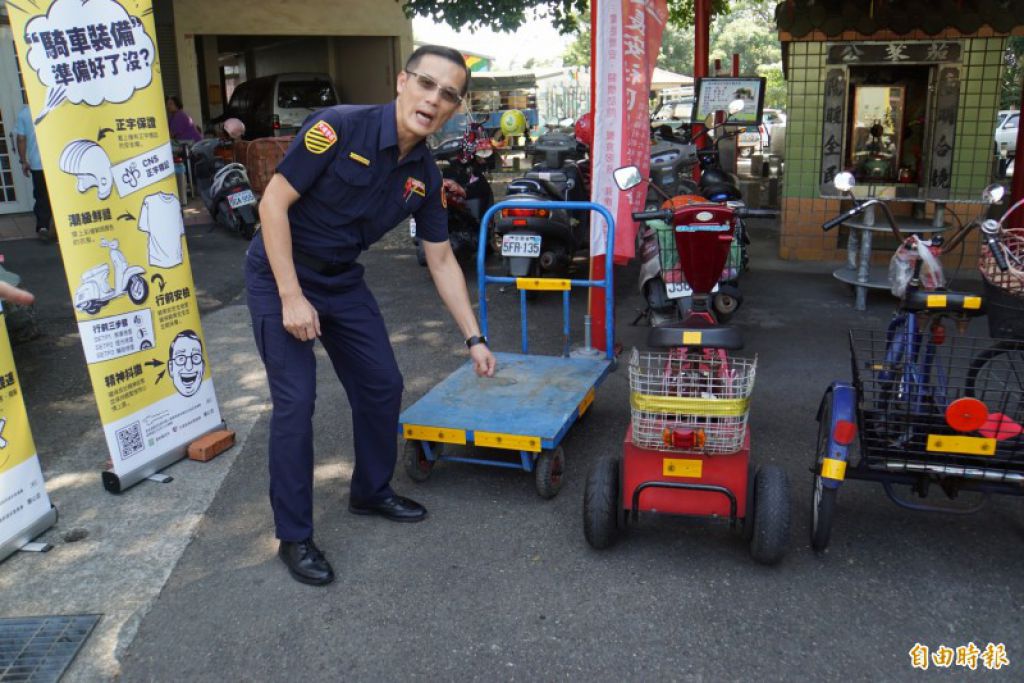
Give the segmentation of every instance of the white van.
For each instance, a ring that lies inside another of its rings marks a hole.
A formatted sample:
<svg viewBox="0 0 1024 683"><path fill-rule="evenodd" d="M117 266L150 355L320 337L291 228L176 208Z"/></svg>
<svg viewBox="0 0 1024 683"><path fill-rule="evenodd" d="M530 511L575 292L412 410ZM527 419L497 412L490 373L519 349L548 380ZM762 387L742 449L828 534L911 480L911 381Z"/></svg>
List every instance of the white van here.
<svg viewBox="0 0 1024 683"><path fill-rule="evenodd" d="M240 119L246 126L245 139L295 134L305 119L314 111L339 103L335 87L329 75L321 73L287 73L260 77L243 82L236 87L220 120L232 117Z"/></svg>

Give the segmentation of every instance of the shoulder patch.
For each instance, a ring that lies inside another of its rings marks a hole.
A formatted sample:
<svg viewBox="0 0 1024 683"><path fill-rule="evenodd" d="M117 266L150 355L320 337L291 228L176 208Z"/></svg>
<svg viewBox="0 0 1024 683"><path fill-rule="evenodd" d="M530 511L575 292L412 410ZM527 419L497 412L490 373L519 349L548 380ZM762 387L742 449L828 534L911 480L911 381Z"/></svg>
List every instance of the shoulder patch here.
<svg viewBox="0 0 1024 683"><path fill-rule="evenodd" d="M304 144L307 150L315 154L322 154L331 148L337 141L337 134L330 124L323 120L320 120L308 129L304 136Z"/></svg>

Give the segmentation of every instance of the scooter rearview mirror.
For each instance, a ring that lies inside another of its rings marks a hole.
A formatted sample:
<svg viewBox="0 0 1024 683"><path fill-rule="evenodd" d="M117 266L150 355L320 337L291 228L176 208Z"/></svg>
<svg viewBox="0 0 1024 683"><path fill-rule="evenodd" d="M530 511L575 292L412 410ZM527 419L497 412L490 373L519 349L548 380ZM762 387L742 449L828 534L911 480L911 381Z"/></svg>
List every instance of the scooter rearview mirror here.
<svg viewBox="0 0 1024 683"><path fill-rule="evenodd" d="M847 172L843 172L836 175L833 181L834 188L843 193L850 192L855 185L855 179L852 173Z"/></svg>
<svg viewBox="0 0 1024 683"><path fill-rule="evenodd" d="M617 169L613 172L613 178L618 188L623 191L631 189L641 183L643 179L637 166L628 166Z"/></svg>
<svg viewBox="0 0 1024 683"><path fill-rule="evenodd" d="M998 204L1003 198L1005 194L1005 188L999 184L991 184L982 191L982 199L989 204Z"/></svg>

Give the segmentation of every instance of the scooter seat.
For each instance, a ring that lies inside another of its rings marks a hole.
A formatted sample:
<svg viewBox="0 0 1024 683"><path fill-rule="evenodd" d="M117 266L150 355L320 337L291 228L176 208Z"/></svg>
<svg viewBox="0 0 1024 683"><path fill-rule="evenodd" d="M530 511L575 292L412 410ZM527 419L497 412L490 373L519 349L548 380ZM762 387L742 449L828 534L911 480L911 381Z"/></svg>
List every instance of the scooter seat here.
<svg viewBox="0 0 1024 683"><path fill-rule="evenodd" d="M698 327L681 323L674 323L652 328L648 334L647 345L653 348L676 348L680 347L699 348L718 348L728 350L738 350L743 348L743 340L740 332L736 327L711 325L704 327Z"/></svg>
<svg viewBox="0 0 1024 683"><path fill-rule="evenodd" d="M85 281L96 279L106 282L109 276L110 266L109 264L101 264L83 273L81 279Z"/></svg>
<svg viewBox="0 0 1024 683"><path fill-rule="evenodd" d="M715 201L731 201L740 199L742 196L738 188L730 183L711 183L706 186L700 186L700 194L706 198Z"/></svg>

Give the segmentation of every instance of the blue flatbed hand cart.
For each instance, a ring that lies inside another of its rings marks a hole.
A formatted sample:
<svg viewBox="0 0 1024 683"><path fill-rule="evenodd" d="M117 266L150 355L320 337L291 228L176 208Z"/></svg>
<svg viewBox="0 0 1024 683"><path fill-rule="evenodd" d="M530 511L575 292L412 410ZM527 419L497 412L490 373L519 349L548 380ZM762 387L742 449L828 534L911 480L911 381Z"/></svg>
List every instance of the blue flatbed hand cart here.
<svg viewBox="0 0 1024 683"><path fill-rule="evenodd" d="M534 472L538 494L547 499L556 495L561 487L565 456L561 444L570 427L586 413L598 388L614 367L613 273L614 221L607 208L590 202L501 202L489 208L482 220L477 262L480 318L483 335L488 336L486 287L490 284L514 284L519 292L521 320L521 353L495 353L498 368L494 377L478 377L470 360L401 414L398 428L404 437L403 466L409 477L418 482L426 481L438 460L495 466ZM485 274L486 230L494 213L508 207L555 210L591 210L601 214L607 226L605 275L604 280L506 277ZM600 287L605 289L605 323L607 351L570 356L570 289ZM526 292L531 291L562 291L564 348L560 357L529 354ZM450 444L518 452L519 460L454 455L445 447Z"/></svg>

